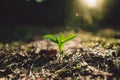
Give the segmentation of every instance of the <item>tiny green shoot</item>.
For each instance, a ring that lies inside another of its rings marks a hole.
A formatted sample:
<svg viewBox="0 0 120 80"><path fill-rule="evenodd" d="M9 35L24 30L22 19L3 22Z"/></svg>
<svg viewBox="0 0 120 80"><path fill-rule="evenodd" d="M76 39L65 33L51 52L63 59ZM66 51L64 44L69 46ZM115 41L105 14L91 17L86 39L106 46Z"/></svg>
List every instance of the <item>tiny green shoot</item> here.
<svg viewBox="0 0 120 80"><path fill-rule="evenodd" d="M58 36L58 37L53 36L55 35L50 34L44 35L44 38L55 43L55 45L56 43L59 51L60 56L64 54L63 49L64 46L66 42L70 41L77 36L75 35L77 34L73 34L66 36L64 36L61 32Z"/></svg>

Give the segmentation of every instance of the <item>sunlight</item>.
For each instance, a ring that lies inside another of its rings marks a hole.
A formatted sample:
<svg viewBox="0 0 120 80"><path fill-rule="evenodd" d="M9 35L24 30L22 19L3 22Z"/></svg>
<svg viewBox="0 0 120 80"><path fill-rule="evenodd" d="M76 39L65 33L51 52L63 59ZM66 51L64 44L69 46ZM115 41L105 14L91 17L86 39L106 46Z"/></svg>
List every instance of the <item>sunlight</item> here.
<svg viewBox="0 0 120 80"><path fill-rule="evenodd" d="M98 4L98 0L84 0L84 2L88 7L92 7L92 8L96 6Z"/></svg>

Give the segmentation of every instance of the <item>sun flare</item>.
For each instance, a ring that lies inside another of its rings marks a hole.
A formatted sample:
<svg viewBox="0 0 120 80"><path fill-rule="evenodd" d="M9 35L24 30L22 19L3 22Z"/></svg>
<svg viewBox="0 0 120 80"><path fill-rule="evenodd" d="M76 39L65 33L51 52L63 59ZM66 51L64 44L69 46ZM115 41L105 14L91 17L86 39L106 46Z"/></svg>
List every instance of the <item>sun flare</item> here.
<svg viewBox="0 0 120 80"><path fill-rule="evenodd" d="M98 1L99 0L84 0L84 2L87 6L91 7L95 7L97 5Z"/></svg>

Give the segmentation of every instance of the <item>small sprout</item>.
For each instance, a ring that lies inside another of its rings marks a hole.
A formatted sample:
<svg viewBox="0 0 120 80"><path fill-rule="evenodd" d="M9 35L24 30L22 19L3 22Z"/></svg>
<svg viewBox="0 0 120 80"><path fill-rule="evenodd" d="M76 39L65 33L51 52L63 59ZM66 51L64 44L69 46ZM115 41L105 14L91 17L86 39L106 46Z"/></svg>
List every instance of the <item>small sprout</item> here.
<svg viewBox="0 0 120 80"><path fill-rule="evenodd" d="M71 40L76 37L76 34L72 34L65 37L61 32L57 38L53 35L51 34L49 34L45 35L44 38L53 42L56 44L57 44L58 50L59 50L59 54L60 56L64 54L63 49L64 46L66 42L70 41Z"/></svg>

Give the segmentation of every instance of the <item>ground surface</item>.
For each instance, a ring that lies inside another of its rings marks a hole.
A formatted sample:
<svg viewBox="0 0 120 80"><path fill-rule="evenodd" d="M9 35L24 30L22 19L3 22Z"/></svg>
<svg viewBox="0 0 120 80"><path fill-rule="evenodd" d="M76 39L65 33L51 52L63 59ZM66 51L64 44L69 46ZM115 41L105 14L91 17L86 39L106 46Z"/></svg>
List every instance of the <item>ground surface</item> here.
<svg viewBox="0 0 120 80"><path fill-rule="evenodd" d="M42 38L33 41L28 43L22 42L16 41L18 42L13 42L9 44L0 44L0 80L119 80L120 78L120 41L119 37L117 38L112 36L108 36L104 34L99 35L93 35L92 33L79 30L80 31L77 30L73 31L65 32L64 35L75 33L77 34L77 37L71 41L67 42L63 48L64 52L65 53L61 62L60 63L57 59L58 50L55 44L49 41L47 41ZM99 37L101 36L105 35L104 36L106 37Z"/></svg>

